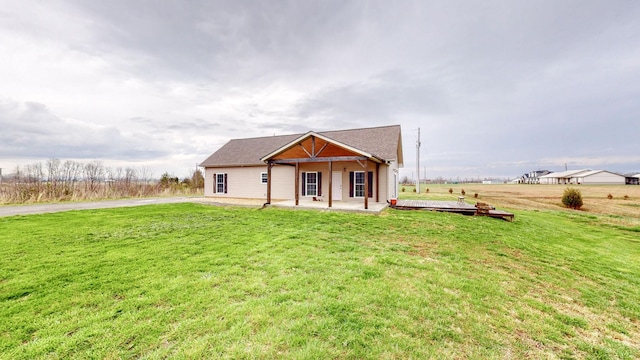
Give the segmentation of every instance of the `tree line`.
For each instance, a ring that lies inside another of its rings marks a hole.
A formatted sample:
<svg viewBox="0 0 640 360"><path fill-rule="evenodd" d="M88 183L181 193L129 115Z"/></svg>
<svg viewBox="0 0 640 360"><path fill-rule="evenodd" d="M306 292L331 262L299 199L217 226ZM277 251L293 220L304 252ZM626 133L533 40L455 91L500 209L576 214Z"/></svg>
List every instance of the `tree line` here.
<svg viewBox="0 0 640 360"><path fill-rule="evenodd" d="M163 174L160 179L154 179L151 171L147 168L118 167L114 168L106 167L99 161L81 162L70 160L62 161L56 158L16 168L11 175L0 177L0 203L6 204L59 201L89 200L188 194L195 194L202 193L204 186L204 179L199 169L194 170L191 176L180 181L177 177L172 176L167 173Z"/></svg>

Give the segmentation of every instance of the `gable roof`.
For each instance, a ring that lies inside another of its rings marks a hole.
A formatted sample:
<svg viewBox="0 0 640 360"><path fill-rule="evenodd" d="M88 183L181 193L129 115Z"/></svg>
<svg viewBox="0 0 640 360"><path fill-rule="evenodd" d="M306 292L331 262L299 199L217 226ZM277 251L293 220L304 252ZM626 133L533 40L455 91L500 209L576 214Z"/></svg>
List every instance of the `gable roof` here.
<svg viewBox="0 0 640 360"><path fill-rule="evenodd" d="M590 169L582 169L580 170L570 170L562 172L552 173L545 175L539 177L541 178L567 178L583 173L591 171Z"/></svg>
<svg viewBox="0 0 640 360"><path fill-rule="evenodd" d="M400 125L321 132L314 133L285 135L231 140L203 161L199 166L206 167L249 166L265 165L261 159L288 145L295 144L297 139L306 138L306 135L315 134L345 145L384 160L396 160L402 167L402 145Z"/></svg>
<svg viewBox="0 0 640 360"><path fill-rule="evenodd" d="M603 172L622 177L624 177L624 175L605 170L594 170L579 174L579 177L586 177L594 175Z"/></svg>
<svg viewBox="0 0 640 360"><path fill-rule="evenodd" d="M385 160L374 155L351 146L334 140L323 135L313 132L308 132L272 152L261 159L264 162L284 153L298 145L303 145L308 139L315 138L324 142L325 146L330 144L356 154L369 158L378 162L381 162Z"/></svg>

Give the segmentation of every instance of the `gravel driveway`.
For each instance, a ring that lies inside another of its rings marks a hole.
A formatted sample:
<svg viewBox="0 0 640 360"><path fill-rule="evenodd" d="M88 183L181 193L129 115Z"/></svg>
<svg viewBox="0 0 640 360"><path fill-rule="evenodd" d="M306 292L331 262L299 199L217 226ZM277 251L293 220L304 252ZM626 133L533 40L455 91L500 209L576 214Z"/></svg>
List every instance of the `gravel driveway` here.
<svg viewBox="0 0 640 360"><path fill-rule="evenodd" d="M164 197L162 198L150 198L130 199L110 200L90 202L72 202L60 203L40 204L18 205L0 206L0 217L35 214L58 212L77 210L99 209L110 208L140 206L154 204L185 203L183 202L202 202L204 199L200 197Z"/></svg>

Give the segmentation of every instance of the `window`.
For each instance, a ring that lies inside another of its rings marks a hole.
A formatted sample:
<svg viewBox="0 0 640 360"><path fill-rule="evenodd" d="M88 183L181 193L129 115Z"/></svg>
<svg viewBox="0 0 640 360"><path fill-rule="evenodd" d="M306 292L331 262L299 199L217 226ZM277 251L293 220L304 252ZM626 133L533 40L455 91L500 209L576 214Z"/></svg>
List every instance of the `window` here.
<svg viewBox="0 0 640 360"><path fill-rule="evenodd" d="M322 196L322 172L302 172L302 196Z"/></svg>
<svg viewBox="0 0 640 360"><path fill-rule="evenodd" d="M364 198L365 176L363 171L359 171L353 172L353 171L349 173L349 197L355 197ZM367 174L367 179L369 184L367 193L369 198L373 197L374 180L373 176L373 172L369 171Z"/></svg>
<svg viewBox="0 0 640 360"><path fill-rule="evenodd" d="M358 172L354 172L354 190L353 188L354 197L364 197L365 180L365 176L363 171L356 171Z"/></svg>
<svg viewBox="0 0 640 360"><path fill-rule="evenodd" d="M261 183L263 184L267 184L268 181L267 172L262 172L261 175Z"/></svg>
<svg viewBox="0 0 640 360"><path fill-rule="evenodd" d="M214 176L214 193L227 193L227 174L225 173L215 173Z"/></svg>
<svg viewBox="0 0 640 360"><path fill-rule="evenodd" d="M317 176L317 172L306 172L305 190L306 196L317 196L318 181Z"/></svg>

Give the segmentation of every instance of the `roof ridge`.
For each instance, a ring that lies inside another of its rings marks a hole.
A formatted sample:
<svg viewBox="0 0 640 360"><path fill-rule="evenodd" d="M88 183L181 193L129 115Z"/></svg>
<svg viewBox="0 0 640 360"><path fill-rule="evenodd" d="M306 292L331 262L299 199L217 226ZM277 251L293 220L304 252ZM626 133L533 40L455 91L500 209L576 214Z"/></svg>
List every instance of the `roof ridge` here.
<svg viewBox="0 0 640 360"><path fill-rule="evenodd" d="M394 127L399 127L402 125L398 124L394 124L392 125L386 125L378 126L363 128L354 128L338 130L329 130L316 132L320 134L328 132L338 132L355 131L368 130L385 128Z"/></svg>

